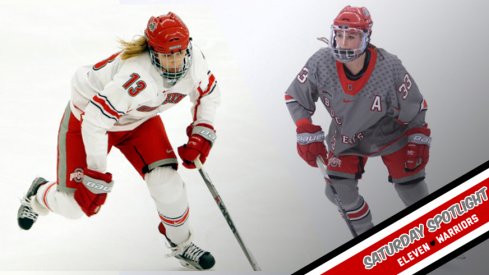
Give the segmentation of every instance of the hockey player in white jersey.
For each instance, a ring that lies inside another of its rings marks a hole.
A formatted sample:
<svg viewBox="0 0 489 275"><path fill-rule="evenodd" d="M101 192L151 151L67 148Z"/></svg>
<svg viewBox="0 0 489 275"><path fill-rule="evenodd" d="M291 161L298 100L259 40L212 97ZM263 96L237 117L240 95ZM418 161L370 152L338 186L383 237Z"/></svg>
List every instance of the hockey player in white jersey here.
<svg viewBox="0 0 489 275"><path fill-rule="evenodd" d="M394 187L404 204L408 206L427 195L428 191L425 181L425 167L429 159L430 131L425 121L427 105L413 79L396 56L370 43L373 22L367 8L348 6L341 10L331 27L331 37L329 41L329 47L320 49L311 57L287 90L285 96L286 103L297 128L297 147L299 155L311 166L317 167L316 160L319 156L326 163L329 183L326 187L326 195L336 205L335 191L355 232L360 234L373 227L371 214L367 203L358 191L358 181L362 176L367 158L380 155L389 173L388 180L393 183ZM320 126L313 123L312 119L318 98L322 101L332 119L326 138Z"/></svg>
<svg viewBox="0 0 489 275"><path fill-rule="evenodd" d="M214 265L215 261L211 253L196 246L191 240L189 225L189 210L184 182L177 171L178 161L166 134L161 118L158 114L174 106L187 96L193 104L191 124L187 127L188 143L177 148L184 166L191 169L196 167L193 162L197 157L204 163L216 137L213 123L216 109L220 100L220 94L215 77L208 68L203 54L191 41L187 27L177 15L171 12L165 15L150 18L143 35L131 41L121 41L123 50L96 64L79 68L73 77L71 99L62 118L58 136L58 151L57 180L52 182L37 177L31 185L18 211L18 224L22 229L29 230L40 214L56 213L71 219L94 215L99 212L113 186L112 175L106 169L107 154L114 146L121 151L146 182L160 218L158 229L165 236L171 250L170 254L180 260L183 265L202 270L209 269Z"/></svg>

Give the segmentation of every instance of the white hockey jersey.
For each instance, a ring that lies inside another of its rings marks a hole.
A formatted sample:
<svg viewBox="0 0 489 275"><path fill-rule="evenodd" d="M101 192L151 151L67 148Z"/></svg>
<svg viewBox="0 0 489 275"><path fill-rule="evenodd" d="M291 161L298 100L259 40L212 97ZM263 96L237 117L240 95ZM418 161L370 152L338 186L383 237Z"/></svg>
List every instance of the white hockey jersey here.
<svg viewBox="0 0 489 275"><path fill-rule="evenodd" d="M96 64L79 68L72 79L72 93L70 103L71 110L75 117L82 122L82 134L87 156L87 165L90 169L105 173L108 143L108 138L106 134L109 131L128 131L134 129L149 119L174 106L187 96L193 104L191 111L194 124L201 123L213 124L216 109L220 102L220 94L215 77L208 68L203 54L197 47L193 46L192 51L192 63L185 75L173 86L167 83L152 64L149 54L142 54L123 61L117 53L107 59Z"/></svg>

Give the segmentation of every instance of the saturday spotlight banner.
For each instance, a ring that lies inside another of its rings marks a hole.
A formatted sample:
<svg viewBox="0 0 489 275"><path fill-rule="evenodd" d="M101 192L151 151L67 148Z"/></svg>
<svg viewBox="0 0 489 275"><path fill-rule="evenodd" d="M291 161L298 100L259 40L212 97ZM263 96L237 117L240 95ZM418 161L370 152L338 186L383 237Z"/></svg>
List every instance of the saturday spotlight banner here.
<svg viewBox="0 0 489 275"><path fill-rule="evenodd" d="M483 241L489 237L489 161L477 168L385 221L377 226L298 271L294 274L322 275L366 274L411 274L431 271L450 260L457 255Z"/></svg>

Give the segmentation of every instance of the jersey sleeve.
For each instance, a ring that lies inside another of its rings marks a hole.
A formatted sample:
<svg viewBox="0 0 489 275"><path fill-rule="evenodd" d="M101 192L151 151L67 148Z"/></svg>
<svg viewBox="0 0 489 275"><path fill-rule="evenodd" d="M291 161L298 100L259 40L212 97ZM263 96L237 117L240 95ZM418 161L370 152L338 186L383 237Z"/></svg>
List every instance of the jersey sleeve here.
<svg viewBox="0 0 489 275"><path fill-rule="evenodd" d="M317 70L317 65L314 56L309 59L309 60L289 86L285 93L285 101L290 114L294 122L304 119L310 120L316 109L315 103L318 101L317 78L316 72Z"/></svg>
<svg viewBox="0 0 489 275"><path fill-rule="evenodd" d="M396 96L398 104L399 113L398 118L399 122L404 124L408 124L416 118L420 112L427 110L427 105L417 85L411 75L407 71L400 61L394 65L397 67L394 69L396 81L395 80L396 90Z"/></svg>
<svg viewBox="0 0 489 275"><path fill-rule="evenodd" d="M109 82L104 89L91 98L82 116L82 136L87 158L87 166L89 169L101 172L106 172L106 162L108 150L108 138L107 131L126 113L129 108L130 99L123 87L124 82L123 77L116 76L113 81Z"/></svg>
<svg viewBox="0 0 489 275"><path fill-rule="evenodd" d="M197 52L196 54L200 54L199 58L196 58L198 63L196 68L199 81L197 86L190 94L189 98L192 103L191 112L194 126L195 124L202 123L213 125L217 108L220 104L221 94L217 81L213 73L209 69L201 52Z"/></svg>

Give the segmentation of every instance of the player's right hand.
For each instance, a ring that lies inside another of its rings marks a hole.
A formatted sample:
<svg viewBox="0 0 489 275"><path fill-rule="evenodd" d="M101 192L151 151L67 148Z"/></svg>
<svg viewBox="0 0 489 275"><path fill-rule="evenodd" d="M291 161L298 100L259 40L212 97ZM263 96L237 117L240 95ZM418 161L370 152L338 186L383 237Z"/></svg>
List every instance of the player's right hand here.
<svg viewBox="0 0 489 275"><path fill-rule="evenodd" d="M85 214L89 216L96 214L104 203L106 199L107 195L111 190L113 185L112 174L108 173L102 173L97 171L91 170L87 168L84 172L82 183L78 185L76 190L74 194L75 199Z"/></svg>
<svg viewBox="0 0 489 275"><path fill-rule="evenodd" d="M316 161L317 157L321 157L326 164L327 162L327 150L324 143L325 136L323 131L321 127L313 124L308 121L306 122L301 122L297 124L297 150L300 157L306 161L309 165L313 167L317 167Z"/></svg>

